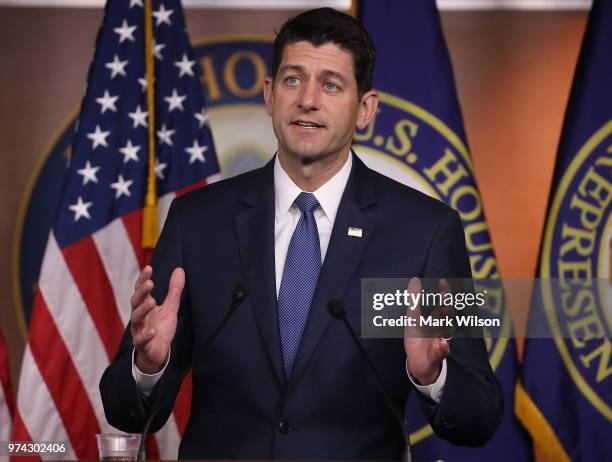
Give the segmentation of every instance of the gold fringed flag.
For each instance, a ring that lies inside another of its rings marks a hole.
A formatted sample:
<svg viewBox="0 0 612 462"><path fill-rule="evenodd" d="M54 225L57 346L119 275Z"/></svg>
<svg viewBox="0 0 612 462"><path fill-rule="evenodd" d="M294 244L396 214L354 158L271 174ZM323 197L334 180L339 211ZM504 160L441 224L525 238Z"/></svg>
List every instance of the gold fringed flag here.
<svg viewBox="0 0 612 462"><path fill-rule="evenodd" d="M545 319L553 338L528 338L525 344L522 381L517 388L516 412L528 429L541 452L551 461L568 461L603 462L611 459L610 438L612 431L612 293L610 251L612 232L612 20L612 1L595 0L590 13L568 105L559 147L542 243L538 272L541 282L534 291L530 319Z"/></svg>

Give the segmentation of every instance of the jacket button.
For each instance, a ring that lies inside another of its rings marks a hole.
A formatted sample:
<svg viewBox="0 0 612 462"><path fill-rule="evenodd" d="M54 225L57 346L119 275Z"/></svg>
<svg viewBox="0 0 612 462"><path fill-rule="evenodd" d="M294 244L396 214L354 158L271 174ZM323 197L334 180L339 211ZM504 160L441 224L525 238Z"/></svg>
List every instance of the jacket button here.
<svg viewBox="0 0 612 462"><path fill-rule="evenodd" d="M289 433L292 429L290 422L286 420L281 420L278 424L277 428L280 433L285 434Z"/></svg>
<svg viewBox="0 0 612 462"><path fill-rule="evenodd" d="M454 429L454 425L447 420L448 419L443 419L442 422L441 421L443 427L447 430L452 430Z"/></svg>

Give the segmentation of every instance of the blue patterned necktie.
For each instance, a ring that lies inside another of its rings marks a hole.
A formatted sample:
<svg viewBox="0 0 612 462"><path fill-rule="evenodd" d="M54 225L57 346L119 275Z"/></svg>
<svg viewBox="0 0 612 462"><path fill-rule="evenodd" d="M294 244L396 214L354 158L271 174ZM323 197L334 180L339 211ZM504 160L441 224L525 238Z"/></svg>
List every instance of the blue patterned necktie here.
<svg viewBox="0 0 612 462"><path fill-rule="evenodd" d="M287 253L278 296L278 317L285 378L289 378L300 343L316 287L321 267L321 255L318 231L313 211L319 204L315 196L311 193L301 192L294 202L301 211L301 215L290 242Z"/></svg>

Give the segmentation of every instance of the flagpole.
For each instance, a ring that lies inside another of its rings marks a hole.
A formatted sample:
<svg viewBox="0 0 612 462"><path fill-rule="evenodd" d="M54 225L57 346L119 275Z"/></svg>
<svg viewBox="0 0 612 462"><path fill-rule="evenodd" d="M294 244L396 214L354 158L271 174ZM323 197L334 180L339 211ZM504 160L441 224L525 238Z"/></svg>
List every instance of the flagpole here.
<svg viewBox="0 0 612 462"><path fill-rule="evenodd" d="M358 9L357 1L359 0L351 0L351 5L348 12L349 15L355 18L357 18L357 7Z"/></svg>
<svg viewBox="0 0 612 462"><path fill-rule="evenodd" d="M148 161L147 188L143 213L143 221L142 244L142 248L153 248L156 244L158 233L157 201L155 167L155 146L154 135L155 123L154 84L153 32L152 15L152 0L145 0L144 18L145 28L145 69L147 86L146 87L148 112Z"/></svg>

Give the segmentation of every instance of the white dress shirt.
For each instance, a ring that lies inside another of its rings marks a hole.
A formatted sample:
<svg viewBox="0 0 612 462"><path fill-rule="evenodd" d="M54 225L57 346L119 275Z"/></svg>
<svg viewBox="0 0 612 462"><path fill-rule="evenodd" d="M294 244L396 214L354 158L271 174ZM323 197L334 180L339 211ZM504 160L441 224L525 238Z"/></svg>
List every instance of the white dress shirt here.
<svg viewBox="0 0 612 462"><path fill-rule="evenodd" d="M294 201L302 191L291 179L281 166L277 155L274 166L275 208L275 259L276 291L278 295L287 252L291 238L299 220L301 213ZM318 230L322 264L325 258L338 208L351 171L353 155L349 153L347 160L342 168L329 180L313 193L319 203L318 207L313 211ZM419 392L437 402L441 399L446 376L446 360L443 360L441 372L436 382L427 386L417 385L408 371L408 367L406 362L406 370L410 379ZM133 361L132 374L138 386L142 392L148 395L163 373L169 359L169 355L166 364L161 371L156 374L145 374L138 370Z"/></svg>
<svg viewBox="0 0 612 462"><path fill-rule="evenodd" d="M303 192L290 178L281 166L277 155L275 160L274 171L275 201L275 260L276 290L278 295L287 252L291 238L301 215L299 208L294 202L298 195ZM321 262L323 263L329 243L333 226L341 198L349 178L352 165L352 155L349 155L347 160L341 170L313 193L319 203L313 212L318 230L321 254Z"/></svg>

